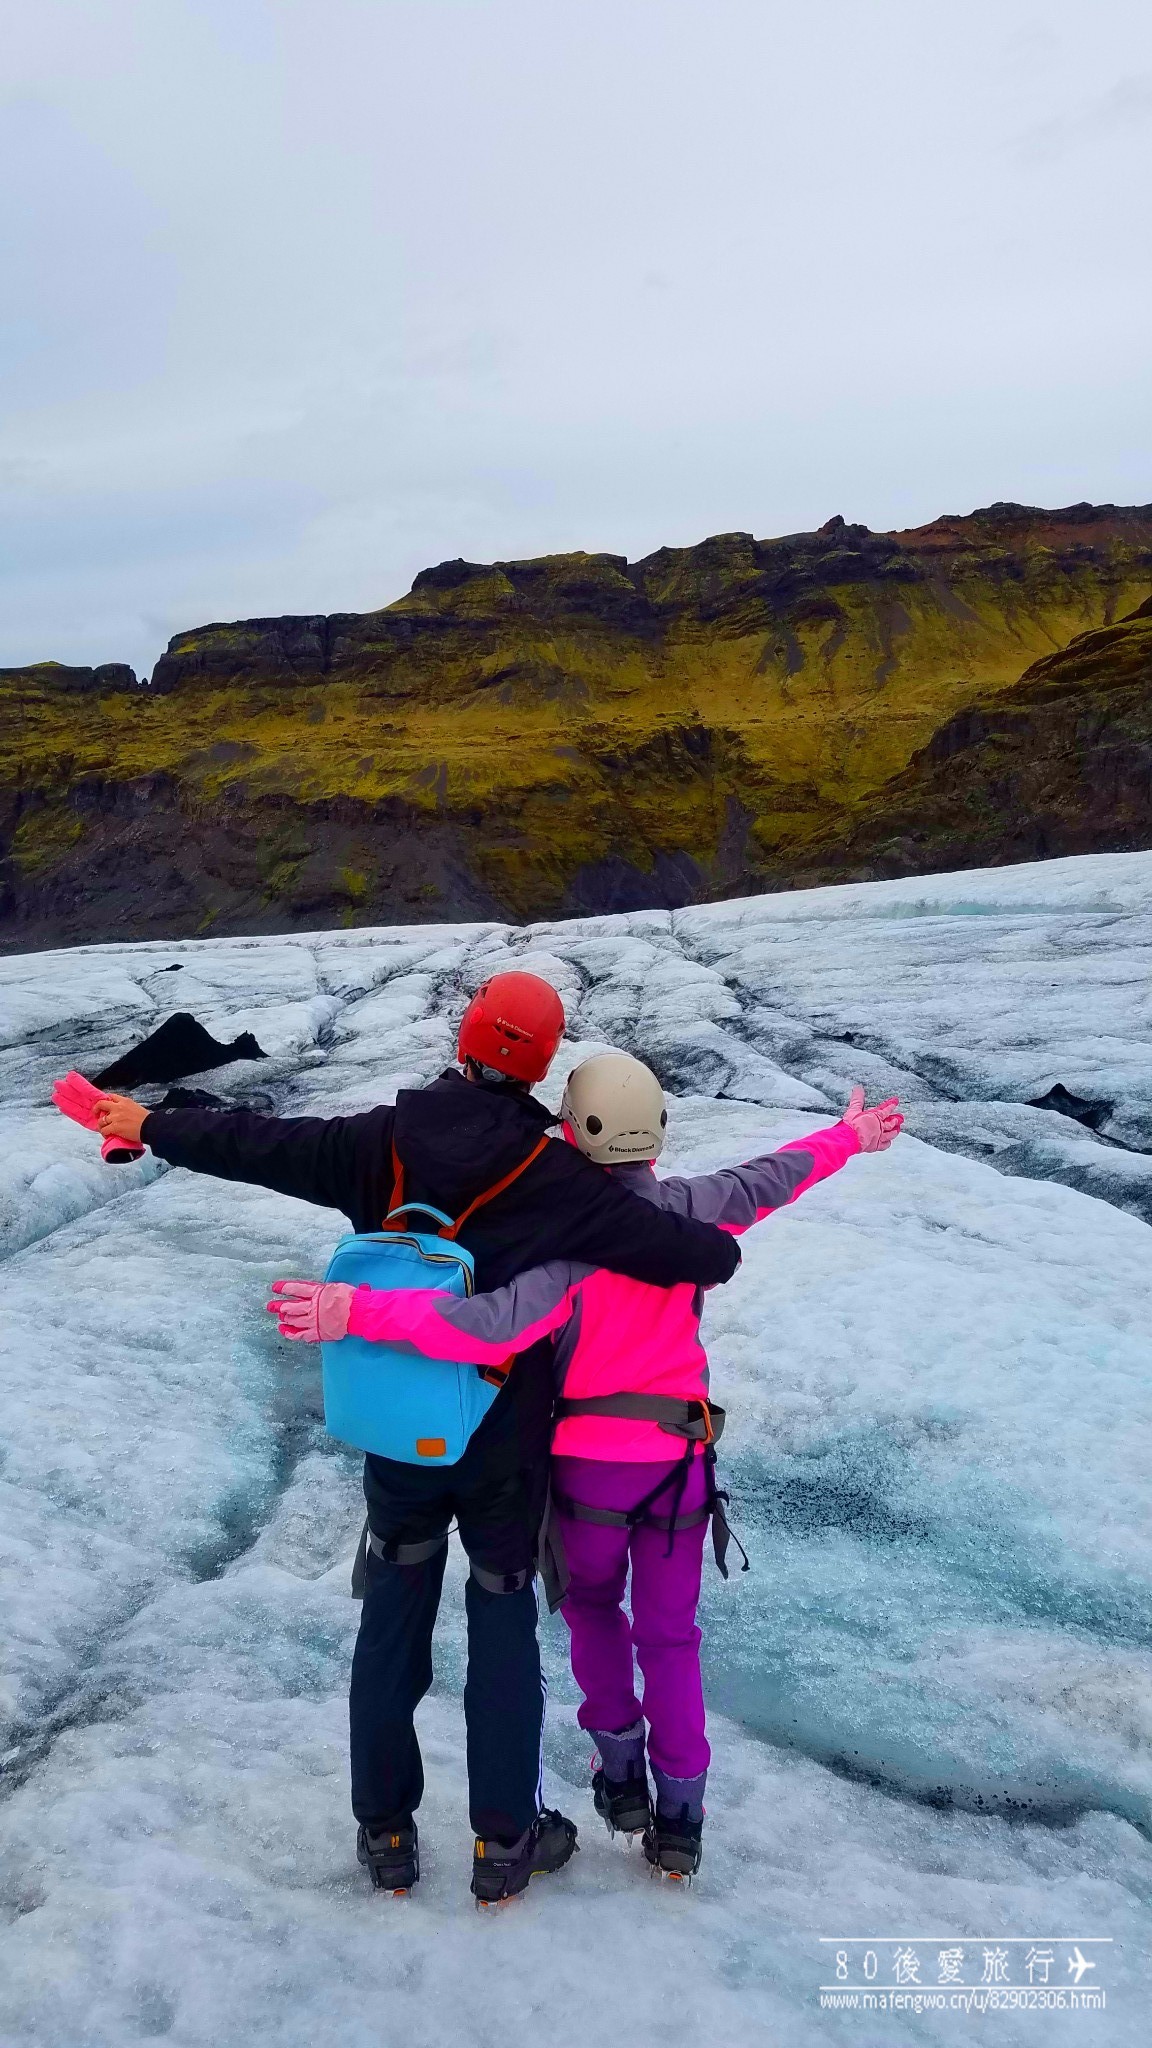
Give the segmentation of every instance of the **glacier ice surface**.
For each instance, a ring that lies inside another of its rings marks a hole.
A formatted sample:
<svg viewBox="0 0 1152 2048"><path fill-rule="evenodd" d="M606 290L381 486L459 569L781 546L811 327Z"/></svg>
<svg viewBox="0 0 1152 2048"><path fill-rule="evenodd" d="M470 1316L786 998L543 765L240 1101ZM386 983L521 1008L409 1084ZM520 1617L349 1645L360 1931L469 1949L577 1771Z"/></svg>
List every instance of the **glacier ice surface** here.
<svg viewBox="0 0 1152 2048"><path fill-rule="evenodd" d="M0 2041L106 2048L150 2038L193 2044L487 2040L807 2042L882 2038L818 2004L823 1936L1108 1936L1105 2014L994 2016L1007 2043L1062 2023L1087 2043L1146 2038L1152 1851L1152 1205L1152 854L1101 857L510 930L492 924L79 949L0 961L0 1235L4 1294L0 1487ZM452 1024L470 987L500 965L534 966L563 991L571 1031L544 1092L554 1105L569 1061L604 1044L641 1052L674 1090L668 1166L700 1170L784 1141L836 1113L852 1079L906 1096L912 1133L884 1158L859 1161L745 1240L742 1273L706 1309L715 1388L730 1413L724 1463L753 1572L707 1585L703 1610L715 1756L706 1865L690 1898L661 1892L593 1820L561 1623L544 1628L552 1692L546 1789L581 1821L584 1849L567 1874L491 1925L467 1911L468 1843L463 1777L461 1559L452 1559L434 1693L421 1713L429 1769L423 1886L407 1908L365 1896L347 1811L344 1692L356 1617L346 1578L361 1513L356 1458L323 1435L315 1358L276 1341L262 1306L272 1276L318 1270L341 1219L270 1194L168 1171L101 1167L91 1141L48 1109L50 1080L70 1064L94 1069L180 1007L220 1034L251 1028L272 1057L213 1075L213 1091L334 1114L427 1080L452 1057ZM944 2042L973 2021L929 2011L884 2021ZM1056 1087L1094 1106L1092 1128L1034 1102Z"/></svg>

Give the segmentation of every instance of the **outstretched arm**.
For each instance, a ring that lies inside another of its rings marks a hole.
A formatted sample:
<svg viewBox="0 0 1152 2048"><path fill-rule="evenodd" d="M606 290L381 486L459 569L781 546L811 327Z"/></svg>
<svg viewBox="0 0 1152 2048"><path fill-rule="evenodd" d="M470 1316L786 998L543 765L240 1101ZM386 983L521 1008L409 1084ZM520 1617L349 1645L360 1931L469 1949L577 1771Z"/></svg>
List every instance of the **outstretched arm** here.
<svg viewBox="0 0 1152 2048"><path fill-rule="evenodd" d="M818 1182L841 1169L857 1152L887 1150L904 1123L894 1098L872 1110L864 1107L864 1089L854 1089L842 1121L740 1165L708 1175L668 1179L661 1183L661 1199L680 1212L740 1234L781 1207L788 1205Z"/></svg>
<svg viewBox="0 0 1152 2048"><path fill-rule="evenodd" d="M169 1163L231 1181L248 1182L347 1213L349 1199L373 1161L388 1156L394 1111L384 1106L358 1115L326 1119L307 1117L285 1119L244 1110L163 1109L151 1110L127 1097L104 1094L94 1105L94 1119L103 1137L144 1144Z"/></svg>
<svg viewBox="0 0 1152 2048"><path fill-rule="evenodd" d="M538 1240L533 1257L560 1257L609 1270L650 1285L666 1287L686 1282L707 1287L729 1280L739 1264L739 1252L728 1233L710 1227L710 1219L665 1210L633 1192L611 1174L557 1140L552 1147L551 1171L563 1177L549 1218L547 1184L541 1187L541 1235L548 1239L547 1248Z"/></svg>
<svg viewBox="0 0 1152 2048"><path fill-rule="evenodd" d="M498 1365L557 1330L572 1314L581 1283L595 1269L555 1260L525 1272L501 1288L462 1300L433 1289L389 1290L290 1280L276 1281L268 1309L280 1317L280 1334L295 1339L332 1341L347 1334L377 1341L409 1343L425 1356L481 1366Z"/></svg>

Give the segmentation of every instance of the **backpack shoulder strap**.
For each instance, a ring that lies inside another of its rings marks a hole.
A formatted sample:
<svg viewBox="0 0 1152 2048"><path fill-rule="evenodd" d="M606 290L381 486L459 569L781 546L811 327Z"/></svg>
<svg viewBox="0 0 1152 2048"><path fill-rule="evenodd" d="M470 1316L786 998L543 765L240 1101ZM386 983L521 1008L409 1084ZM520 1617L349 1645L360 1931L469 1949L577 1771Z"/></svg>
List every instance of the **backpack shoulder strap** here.
<svg viewBox="0 0 1152 2048"><path fill-rule="evenodd" d="M463 1225L475 1211L495 1198L515 1182L535 1161L551 1141L546 1132L523 1161L472 1201L451 1227L441 1234L447 1238L454 1239Z"/></svg>
<svg viewBox="0 0 1152 2048"><path fill-rule="evenodd" d="M391 1148L393 1172L393 1183L391 1195L381 1228L398 1230L404 1226L398 1221L392 1221L395 1212L403 1208L405 1176L404 1167L399 1155L394 1137Z"/></svg>
<svg viewBox="0 0 1152 2048"><path fill-rule="evenodd" d="M546 1132L527 1156L507 1174L475 1198L451 1225L441 1230L440 1235L449 1240L454 1240L462 1226L475 1211L495 1198L515 1182L536 1161L551 1140ZM404 1226L392 1220L395 1212L405 1209L404 1197L405 1171L394 1139L392 1144L393 1186L387 1214L382 1225L383 1229L398 1229Z"/></svg>

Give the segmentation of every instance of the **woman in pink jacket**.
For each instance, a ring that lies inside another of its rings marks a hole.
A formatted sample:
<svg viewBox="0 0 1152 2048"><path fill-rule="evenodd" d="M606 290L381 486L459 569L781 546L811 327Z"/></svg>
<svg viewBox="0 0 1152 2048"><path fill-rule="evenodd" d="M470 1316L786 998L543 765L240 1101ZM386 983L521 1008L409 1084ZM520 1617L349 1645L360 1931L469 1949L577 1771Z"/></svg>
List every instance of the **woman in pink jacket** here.
<svg viewBox="0 0 1152 2048"><path fill-rule="evenodd" d="M497 1370L543 1336L554 1332L558 1389L551 1505L562 1531L567 1583L561 1609L570 1628L573 1672L584 1697L577 1717L599 1746L593 1781L596 1808L612 1831L641 1832L647 1860L672 1878L687 1878L699 1867L708 1751L696 1621L705 1530L710 1521L721 1571L729 1534L715 1480L715 1444L724 1415L708 1401L708 1364L699 1336L702 1293L687 1284L664 1290L569 1262L553 1262L524 1273L499 1290L462 1300L431 1290L397 1292L328 1287L302 1282L277 1282L284 1334L408 1341L426 1355ZM650 1071L628 1055L609 1052L584 1062L569 1077L561 1113L568 1139L651 1202L740 1234L841 1167L858 1152L887 1149L903 1123L894 1100L868 1110L857 1087L840 1122L735 1168L695 1177L656 1178L652 1164L663 1147L667 1117L662 1091ZM656 1796L652 1802L645 1765L645 1723ZM633 1650L644 1678L643 1703L636 1697ZM631 1566L631 1623L621 1605Z"/></svg>

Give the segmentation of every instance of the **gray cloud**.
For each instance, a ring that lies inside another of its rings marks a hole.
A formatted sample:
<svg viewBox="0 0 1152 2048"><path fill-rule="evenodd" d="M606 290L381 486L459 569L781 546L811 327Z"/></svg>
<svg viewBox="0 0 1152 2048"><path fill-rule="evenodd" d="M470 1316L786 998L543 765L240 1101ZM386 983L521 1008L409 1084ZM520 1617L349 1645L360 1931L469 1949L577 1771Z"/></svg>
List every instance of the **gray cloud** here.
<svg viewBox="0 0 1152 2048"><path fill-rule="evenodd" d="M1110 88L1079 107L1036 123L1019 138L1016 152L1023 162L1050 163L1076 149L1087 148L1103 142L1123 141L1130 136L1142 137L1152 124L1152 72L1117 80Z"/></svg>
<svg viewBox="0 0 1152 2048"><path fill-rule="evenodd" d="M951 10L840 0L801 10L777 0L322 0L154 0L45 0L8 13L0 131L0 661L129 659L149 669L169 632L213 618L387 603L427 561L601 546L634 555L718 530L795 531L839 511L879 527L996 499L1152 498L1149 439L1148 154L1141 95L1152 72L1152 17L1139 0L1054 0L1041 14L986 0ZM1052 137L1117 133L1123 154L1042 141Z"/></svg>

